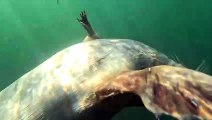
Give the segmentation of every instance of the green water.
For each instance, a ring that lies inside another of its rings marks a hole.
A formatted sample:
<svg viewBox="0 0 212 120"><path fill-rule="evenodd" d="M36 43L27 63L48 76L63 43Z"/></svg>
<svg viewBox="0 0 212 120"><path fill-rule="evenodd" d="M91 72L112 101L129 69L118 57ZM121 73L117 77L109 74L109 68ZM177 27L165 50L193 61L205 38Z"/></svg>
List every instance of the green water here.
<svg viewBox="0 0 212 120"><path fill-rule="evenodd" d="M212 11L212 0L194 0L190 1L180 0L99 0L59 0L59 6L56 0L0 0L0 77L0 91L15 80L47 59L58 51L75 43L81 42L86 35L85 31L76 20L81 10L86 10L90 21L97 33L103 38L125 38L139 40L153 47L169 56L177 56L185 66L194 69L205 59L207 68L204 72L211 75L212 73ZM116 120L126 120L130 118L135 120L146 119L153 119L152 114L142 109L128 109L121 114L117 115Z"/></svg>

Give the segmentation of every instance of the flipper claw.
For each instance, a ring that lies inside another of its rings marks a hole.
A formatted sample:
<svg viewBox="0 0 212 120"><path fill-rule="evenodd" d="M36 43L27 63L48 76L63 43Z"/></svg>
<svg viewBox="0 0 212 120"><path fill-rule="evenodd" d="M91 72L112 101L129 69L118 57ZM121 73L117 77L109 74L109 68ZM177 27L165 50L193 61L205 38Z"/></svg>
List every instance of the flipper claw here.
<svg viewBox="0 0 212 120"><path fill-rule="evenodd" d="M88 34L88 38L94 40L92 39L96 39L99 38L94 31L87 18L87 15L85 11L82 11L80 14L80 18L77 18L78 22L85 28ZM85 42L87 40L86 38Z"/></svg>
<svg viewBox="0 0 212 120"><path fill-rule="evenodd" d="M89 26L90 25L88 20L87 17L85 10L84 12L83 10L80 14L80 18L77 18L78 21L83 25Z"/></svg>

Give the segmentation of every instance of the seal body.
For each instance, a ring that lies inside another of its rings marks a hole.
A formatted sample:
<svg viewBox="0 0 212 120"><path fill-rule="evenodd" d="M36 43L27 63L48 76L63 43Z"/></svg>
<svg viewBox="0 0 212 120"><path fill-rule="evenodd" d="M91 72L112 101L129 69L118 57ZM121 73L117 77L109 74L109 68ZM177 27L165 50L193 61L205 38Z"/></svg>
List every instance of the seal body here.
<svg viewBox="0 0 212 120"><path fill-rule="evenodd" d="M24 75L9 86L0 93L0 112L1 120L57 120L69 119L73 120L80 116L80 113L93 106L104 98L112 95L116 95L116 92L111 88L111 92L102 93L98 90L108 84L118 75L123 72L135 70L139 70L157 65L168 65L177 66L179 65L163 54L148 46L140 42L126 39L96 39L98 40L80 43L67 48L59 52L34 69Z"/></svg>

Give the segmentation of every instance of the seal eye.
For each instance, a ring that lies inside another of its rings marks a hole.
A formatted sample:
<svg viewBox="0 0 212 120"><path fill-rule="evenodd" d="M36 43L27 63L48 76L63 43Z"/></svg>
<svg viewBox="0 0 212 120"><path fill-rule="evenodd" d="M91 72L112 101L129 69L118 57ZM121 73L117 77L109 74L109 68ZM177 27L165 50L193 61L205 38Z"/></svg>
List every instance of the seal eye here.
<svg viewBox="0 0 212 120"><path fill-rule="evenodd" d="M153 66L150 64L152 63L148 61L151 61L151 58L143 55L139 56L138 56L133 59L133 64L134 62L133 66L134 64L133 69L136 70L140 70Z"/></svg>

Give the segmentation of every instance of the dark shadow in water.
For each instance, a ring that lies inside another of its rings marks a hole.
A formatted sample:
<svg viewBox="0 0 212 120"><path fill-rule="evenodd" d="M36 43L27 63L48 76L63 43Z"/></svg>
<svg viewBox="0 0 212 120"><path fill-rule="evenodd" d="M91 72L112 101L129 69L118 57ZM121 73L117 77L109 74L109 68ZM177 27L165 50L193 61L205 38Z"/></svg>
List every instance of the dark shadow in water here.
<svg viewBox="0 0 212 120"><path fill-rule="evenodd" d="M123 94L119 94L115 96L111 97L108 98L99 103L92 107L80 114L80 116L76 117L76 119L74 120L109 120L113 119L114 120L119 120L113 117L121 113L123 114L122 110L125 108L137 107L141 107L144 108L144 105L141 99L138 95L136 95L133 93L125 93ZM153 114L146 109L145 108L145 112L146 114L140 118L141 120L141 118L151 120L148 118L151 118L150 116L152 115L152 120L156 120L156 119ZM173 117L165 115L163 115L159 118L162 120L178 120L174 118ZM135 116L132 115L127 112L125 112L127 117L119 119L121 120L125 119L126 120L130 119L130 120L134 118ZM137 111L137 113L143 112L141 111Z"/></svg>
<svg viewBox="0 0 212 120"><path fill-rule="evenodd" d="M123 108L133 106L144 106L142 101L141 101L140 97L132 93L126 93L124 94L119 94L115 96L111 97L110 97L106 99L94 106L80 114L79 118L78 116L77 119L78 120L108 120L112 119L114 115L121 111Z"/></svg>

